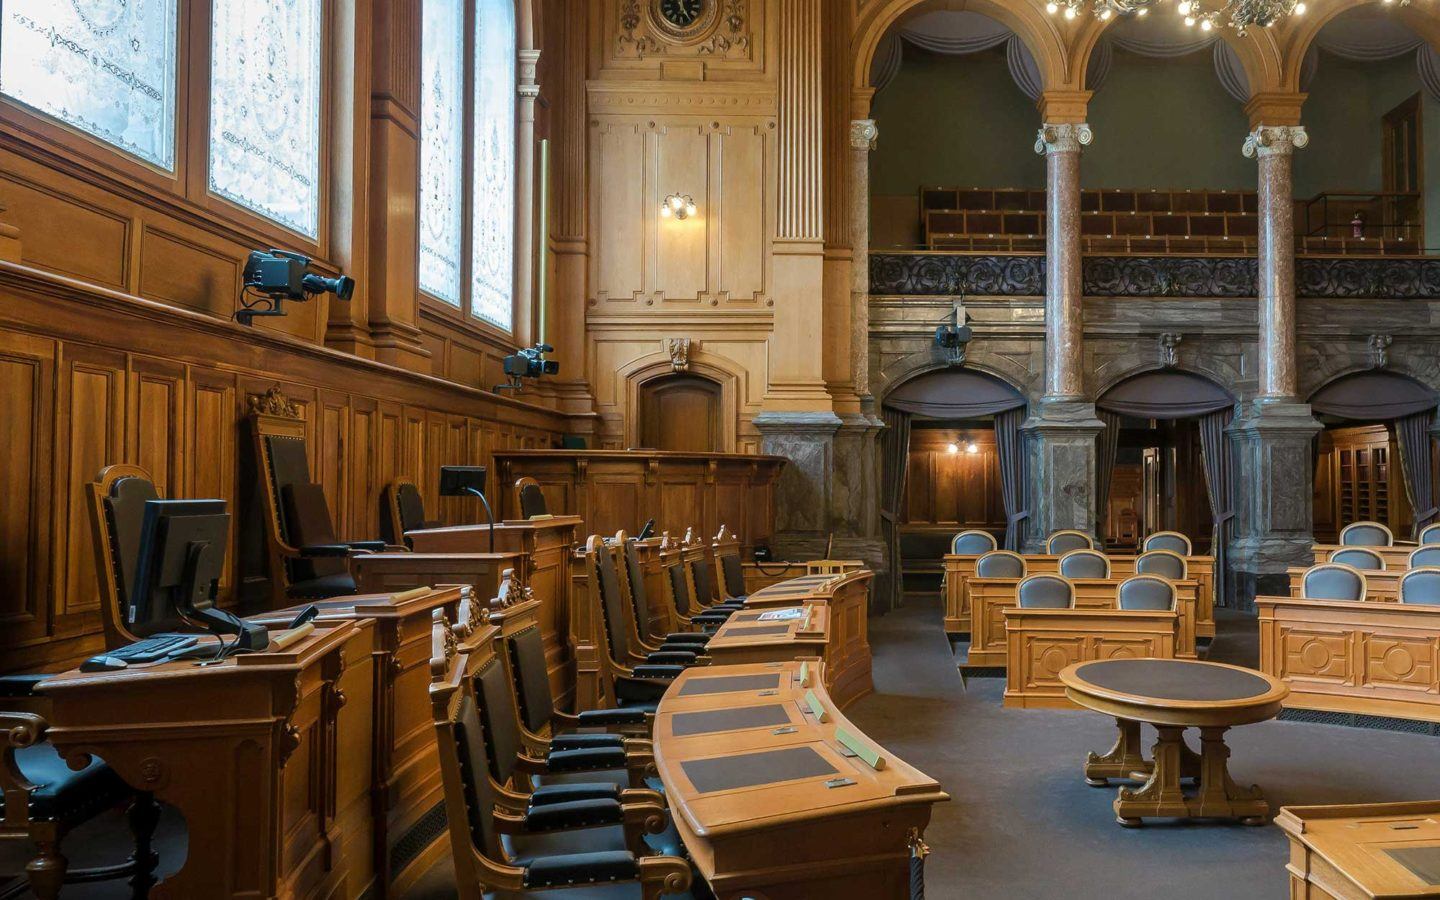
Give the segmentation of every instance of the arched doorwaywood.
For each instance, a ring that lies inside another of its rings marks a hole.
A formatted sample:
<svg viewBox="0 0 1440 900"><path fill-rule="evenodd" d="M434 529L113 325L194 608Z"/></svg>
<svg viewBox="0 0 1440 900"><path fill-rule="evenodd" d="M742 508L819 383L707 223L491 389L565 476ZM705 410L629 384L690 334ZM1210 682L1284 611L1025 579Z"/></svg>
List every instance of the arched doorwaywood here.
<svg viewBox="0 0 1440 900"><path fill-rule="evenodd" d="M722 450L723 441L721 424L722 386L713 380L691 373L677 373L649 380L640 386L640 436L643 447L660 450L696 452L716 452Z"/></svg>
<svg viewBox="0 0 1440 900"><path fill-rule="evenodd" d="M1309 399L1315 414L1356 423L1385 423L1385 433L1364 434L1360 429L1330 430L1317 442L1314 516L1316 532L1326 537L1350 522L1371 519L1384 522L1394 529L1404 525L1406 510L1391 488L1395 481L1390 454L1391 444L1399 450L1401 480L1416 530L1436 520L1430 432L1439 398L1434 390L1406 375L1380 369L1342 375L1319 388Z"/></svg>

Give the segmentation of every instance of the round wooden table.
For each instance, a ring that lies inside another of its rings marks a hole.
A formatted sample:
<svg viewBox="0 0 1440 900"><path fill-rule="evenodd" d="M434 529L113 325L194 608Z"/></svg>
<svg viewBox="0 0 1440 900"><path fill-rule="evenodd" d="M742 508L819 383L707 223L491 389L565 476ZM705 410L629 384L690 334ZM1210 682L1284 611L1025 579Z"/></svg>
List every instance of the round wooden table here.
<svg viewBox="0 0 1440 900"><path fill-rule="evenodd" d="M1106 755L1089 754L1085 766L1086 782L1101 787L1111 778L1145 779L1140 787L1121 787L1113 806L1118 823L1130 827L1139 826L1143 817L1214 818L1237 819L1245 824L1263 825L1270 810L1258 787L1241 788L1230 779L1227 766L1229 751L1223 739L1228 728L1272 719L1290 690L1283 682L1259 672L1226 664L1180 659L1117 659L1075 663L1058 675L1070 700L1082 707L1115 717L1119 732L1117 743ZM1151 723L1159 734L1148 762L1140 747L1140 723ZM1185 728L1199 728L1202 750L1197 756L1183 741ZM1197 789L1188 796L1181 786L1182 779L1196 782Z"/></svg>

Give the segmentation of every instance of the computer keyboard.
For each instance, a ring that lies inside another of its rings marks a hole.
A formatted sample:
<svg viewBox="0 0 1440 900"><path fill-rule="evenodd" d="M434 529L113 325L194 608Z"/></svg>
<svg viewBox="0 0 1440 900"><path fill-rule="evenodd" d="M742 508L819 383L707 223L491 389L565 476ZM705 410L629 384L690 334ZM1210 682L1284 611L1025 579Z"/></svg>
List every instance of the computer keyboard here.
<svg viewBox="0 0 1440 900"><path fill-rule="evenodd" d="M132 664L149 663L165 658L198 643L198 636L189 634L157 634L105 654L120 659Z"/></svg>

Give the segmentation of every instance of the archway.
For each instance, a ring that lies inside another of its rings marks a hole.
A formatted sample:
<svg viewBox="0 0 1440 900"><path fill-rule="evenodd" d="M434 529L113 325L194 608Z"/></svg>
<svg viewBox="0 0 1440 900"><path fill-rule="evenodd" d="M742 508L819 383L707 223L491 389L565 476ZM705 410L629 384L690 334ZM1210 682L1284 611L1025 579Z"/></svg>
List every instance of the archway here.
<svg viewBox="0 0 1440 900"><path fill-rule="evenodd" d="M676 372L647 380L639 385L639 445L647 449L690 452L715 452L724 450L722 415L724 403L722 385L717 381L689 372Z"/></svg>
<svg viewBox="0 0 1440 900"><path fill-rule="evenodd" d="M1026 400L1017 388L991 374L970 368L946 368L921 373L893 387L882 400L882 415L887 426L882 435L881 517L890 561L890 605L898 605L905 574L933 578L939 573L951 539L958 530L973 529L989 530L1011 550L1019 547L1023 539L1026 487L1020 427L1025 417Z"/></svg>
<svg viewBox="0 0 1440 900"><path fill-rule="evenodd" d="M1312 410L1325 428L1316 438L1313 516L1316 541L1334 544L1341 528L1355 521L1381 521L1401 536L1435 521L1434 466L1431 431L1439 398L1433 389L1406 375L1381 369L1345 374L1325 384L1309 398Z"/></svg>

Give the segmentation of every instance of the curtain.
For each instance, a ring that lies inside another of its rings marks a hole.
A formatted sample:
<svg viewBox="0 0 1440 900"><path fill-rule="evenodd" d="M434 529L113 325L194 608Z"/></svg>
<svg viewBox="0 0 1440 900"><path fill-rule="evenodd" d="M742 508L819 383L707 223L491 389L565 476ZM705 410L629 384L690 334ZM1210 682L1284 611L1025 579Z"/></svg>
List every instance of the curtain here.
<svg viewBox="0 0 1440 900"><path fill-rule="evenodd" d="M1015 408L997 414L993 420L997 447L997 459L1000 471L1002 501L1006 515L1005 549L1016 551L1023 545L1026 521L1029 517L1027 498L1026 457L1020 428L1025 418L1025 409Z"/></svg>
<svg viewBox="0 0 1440 900"><path fill-rule="evenodd" d="M946 368L925 373L906 381L888 395L885 401L886 407L923 417L939 419L965 419L997 414L1008 409L1024 408L1025 398L1012 386L991 375L963 368Z"/></svg>
<svg viewBox="0 0 1440 900"><path fill-rule="evenodd" d="M1233 418L1233 407L1210 412L1200 417L1199 424L1201 446L1209 500L1212 513L1212 532L1211 551L1214 561L1215 605L1224 605L1229 595L1228 544L1232 531L1233 509L1234 462L1225 430Z"/></svg>
<svg viewBox="0 0 1440 900"><path fill-rule="evenodd" d="M1105 424L1099 438L1097 454L1096 505L1102 531L1107 517L1108 504L1113 473L1117 456L1121 418L1120 414L1104 409L1097 409L1098 418Z"/></svg>
<svg viewBox="0 0 1440 900"><path fill-rule="evenodd" d="M1434 521L1437 515L1431 465L1431 430L1434 420L1434 409L1398 418L1394 421L1395 432L1400 453L1402 469L1407 492L1414 514L1414 534L1417 538L1423 528Z"/></svg>
<svg viewBox="0 0 1440 900"><path fill-rule="evenodd" d="M1096 403L1101 409L1137 418L1172 419L1190 418L1233 407L1235 400L1223 388L1203 376L1177 369L1167 369L1143 373L1126 379L1106 391Z"/></svg>
<svg viewBox="0 0 1440 900"><path fill-rule="evenodd" d="M878 595L873 602L878 611L884 612L900 607L903 593L902 561L900 543L900 512L904 504L906 475L912 416L907 412L887 406L882 408L882 418L886 427L881 435L882 473L880 488L882 537L886 547L887 559L887 573Z"/></svg>
<svg viewBox="0 0 1440 900"><path fill-rule="evenodd" d="M1373 370L1346 375L1331 381L1312 395L1309 402L1315 412L1350 419L1372 421L1399 418L1433 411L1437 404L1437 395L1431 389L1409 377L1380 370Z"/></svg>

